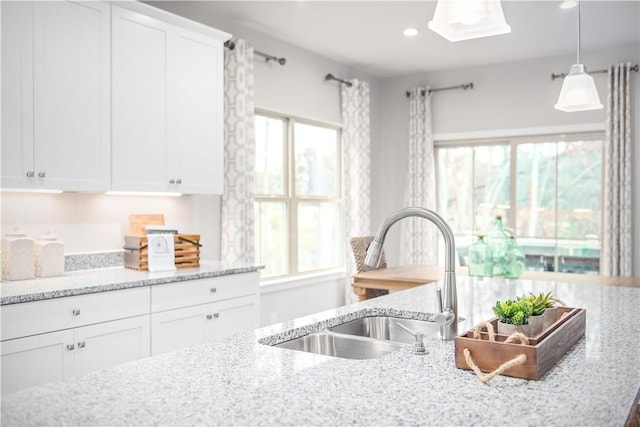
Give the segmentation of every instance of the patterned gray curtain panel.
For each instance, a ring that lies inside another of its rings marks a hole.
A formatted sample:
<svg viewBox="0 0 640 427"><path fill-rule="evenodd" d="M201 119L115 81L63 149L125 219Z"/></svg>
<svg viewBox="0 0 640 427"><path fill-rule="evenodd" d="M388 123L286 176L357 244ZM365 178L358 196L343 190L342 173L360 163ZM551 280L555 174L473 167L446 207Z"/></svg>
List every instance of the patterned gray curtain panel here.
<svg viewBox="0 0 640 427"><path fill-rule="evenodd" d="M410 92L409 107L409 151L407 179L405 194L405 206L420 207L435 210L436 206L435 199L436 190L434 148L432 129L431 106L431 96L427 87L416 87ZM437 263L437 239L436 228L430 223L419 218L410 218L403 221L403 230L401 238L401 260L405 264L433 265Z"/></svg>
<svg viewBox="0 0 640 427"><path fill-rule="evenodd" d="M341 110L343 127L342 138L345 216L344 233L345 254L352 254L349 238L370 235L370 224L370 120L370 92L368 83L355 79L351 79L351 86L345 84L341 85ZM348 276L345 285L345 304L357 301L351 286L351 275L357 273L353 255L346 257Z"/></svg>
<svg viewBox="0 0 640 427"><path fill-rule="evenodd" d="M221 259L226 262L236 264L255 264L254 239L254 174L255 152L254 105L253 48L246 40L233 39L235 46L234 50L226 49L225 53L224 96L225 107L224 124L224 192L222 199L221 232Z"/></svg>
<svg viewBox="0 0 640 427"><path fill-rule="evenodd" d="M630 82L631 64L621 64L610 66L608 74L607 112L606 127L604 177L604 203L603 252L601 258L601 274L609 276L620 276L627 277L632 275L631 255L632 249L632 219L631 215L632 203L631 172L631 122L630 99Z"/></svg>

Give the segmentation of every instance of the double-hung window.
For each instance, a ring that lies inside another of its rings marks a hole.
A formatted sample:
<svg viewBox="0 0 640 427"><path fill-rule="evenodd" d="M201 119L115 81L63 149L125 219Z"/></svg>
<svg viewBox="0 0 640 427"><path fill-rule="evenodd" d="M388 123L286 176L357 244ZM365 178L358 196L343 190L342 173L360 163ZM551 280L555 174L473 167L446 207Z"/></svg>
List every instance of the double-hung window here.
<svg viewBox="0 0 640 427"><path fill-rule="evenodd" d="M597 274L599 270L599 259L601 239L603 132L593 132L582 134L511 138L507 140L441 142L436 144L438 193L438 210L450 224L455 234L459 254L464 259L468 248L478 234L486 234L492 229L496 216L500 214L526 256L527 269L533 270Z"/></svg>
<svg viewBox="0 0 640 427"><path fill-rule="evenodd" d="M266 265L261 278L271 278L309 273L336 268L343 265L342 231L343 217L340 129L332 125L259 111L255 114L256 150L255 173L255 242L257 263Z"/></svg>

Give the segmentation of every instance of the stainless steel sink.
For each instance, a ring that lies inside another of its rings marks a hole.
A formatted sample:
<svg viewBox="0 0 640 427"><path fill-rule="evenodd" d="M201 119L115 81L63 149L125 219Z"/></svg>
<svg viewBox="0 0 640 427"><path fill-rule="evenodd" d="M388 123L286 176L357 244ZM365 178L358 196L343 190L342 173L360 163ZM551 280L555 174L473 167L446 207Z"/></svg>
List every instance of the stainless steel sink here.
<svg viewBox="0 0 640 427"><path fill-rule="evenodd" d="M385 340L399 343L412 344L416 338L398 326L398 322L415 333L422 333L424 337L439 334L439 326L434 322L420 320L383 316L375 316L373 317L364 317L339 325L329 328L330 331L353 336L358 336L376 339L377 340Z"/></svg>
<svg viewBox="0 0 640 427"><path fill-rule="evenodd" d="M327 331L320 331L275 345L278 347L336 357L351 359L375 359L398 350L404 347L404 345L388 341L384 341L353 335L348 335Z"/></svg>

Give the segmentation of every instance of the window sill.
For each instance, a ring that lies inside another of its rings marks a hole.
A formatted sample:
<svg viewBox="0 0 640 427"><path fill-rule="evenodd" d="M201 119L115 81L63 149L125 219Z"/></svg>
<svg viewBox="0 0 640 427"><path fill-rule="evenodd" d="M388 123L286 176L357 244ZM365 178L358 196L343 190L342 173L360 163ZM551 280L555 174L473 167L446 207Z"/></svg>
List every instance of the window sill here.
<svg viewBox="0 0 640 427"><path fill-rule="evenodd" d="M260 286L260 290L261 294L275 292L303 287L326 282L335 280L346 279L347 275L345 269L335 269L306 275L292 276L270 280L261 281Z"/></svg>

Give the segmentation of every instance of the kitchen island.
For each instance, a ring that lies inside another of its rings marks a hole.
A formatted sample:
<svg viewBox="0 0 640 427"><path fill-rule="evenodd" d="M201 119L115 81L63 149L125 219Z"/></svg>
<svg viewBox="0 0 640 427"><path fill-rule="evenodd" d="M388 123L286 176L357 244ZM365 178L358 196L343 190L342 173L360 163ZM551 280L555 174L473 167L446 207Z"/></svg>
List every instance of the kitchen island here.
<svg viewBox="0 0 640 427"><path fill-rule="evenodd" d="M501 376L486 384L481 383L472 372L455 368L454 342L444 342L435 336L425 337L428 354L417 356L405 348L377 359L350 360L273 347L259 342L275 342L334 324L364 311L412 317L418 313L435 312L435 284L429 284L250 332L121 365L111 369L79 376L64 382L45 385L2 396L2 425L364 425L368 426L411 425L623 425L640 385L640 288L574 284L538 281L458 277L458 314L466 319L459 324L459 334L494 316L490 310L496 300L532 292L549 291L573 307L585 308L587 312L586 334L539 382Z"/></svg>

